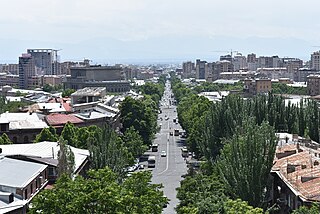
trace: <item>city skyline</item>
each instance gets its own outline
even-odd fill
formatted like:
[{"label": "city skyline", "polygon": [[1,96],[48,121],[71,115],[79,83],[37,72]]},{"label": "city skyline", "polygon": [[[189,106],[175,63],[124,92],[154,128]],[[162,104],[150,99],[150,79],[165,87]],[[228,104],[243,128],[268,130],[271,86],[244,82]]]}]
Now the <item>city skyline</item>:
[{"label": "city skyline", "polygon": [[319,49],[320,40],[317,36],[319,24],[314,21],[320,1],[307,1],[307,3],[293,3],[287,0],[279,2],[273,0],[265,2],[259,2],[251,0],[241,1],[215,2],[204,0],[195,2],[187,2],[179,0],[171,1],[165,0],[160,2],[141,0],[132,2],[128,0],[114,1],[108,1],[94,0],[89,2],[81,0],[75,1],[43,1],[35,0],[24,2],[14,0],[2,2],[4,9],[0,15],[0,24],[2,28],[0,46],[1,50],[0,57],[0,63],[17,61],[18,56],[28,48],[46,48],[63,49],[61,52],[62,60],[79,60],[85,58],[89,58],[99,63],[134,61],[150,61],[154,60],[165,61],[181,61],[201,57],[207,60],[216,60],[218,55],[223,55],[222,51],[236,50],[245,54],[254,52],[258,55],[277,55],[309,59],[312,52]]}]

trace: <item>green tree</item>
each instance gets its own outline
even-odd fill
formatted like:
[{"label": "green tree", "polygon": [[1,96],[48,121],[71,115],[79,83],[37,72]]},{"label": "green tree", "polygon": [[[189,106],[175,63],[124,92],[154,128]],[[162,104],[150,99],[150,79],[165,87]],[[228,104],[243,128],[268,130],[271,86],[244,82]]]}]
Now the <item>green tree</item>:
[{"label": "green tree", "polygon": [[58,156],[58,167],[57,165],[58,172],[58,176],[65,174],[69,177],[72,178],[75,166],[74,155],[71,149],[62,138],[60,138],[59,143],[60,151],[59,149]]},{"label": "green tree", "polygon": [[67,89],[62,92],[62,97],[70,97],[72,93],[73,93],[77,90],[71,89]]},{"label": "green tree", "polygon": [[219,175],[224,183],[227,191],[235,198],[240,198],[255,207],[264,206],[263,202],[266,196],[266,190],[268,187],[268,178],[273,162],[277,140],[273,128],[265,122],[260,126],[254,125],[252,120],[245,123],[243,127],[239,127],[232,138],[224,141],[225,145],[221,152],[221,154],[216,164],[219,174]]},{"label": "green tree", "polygon": [[77,141],[77,128],[74,126],[75,125],[69,122],[67,122],[64,127],[62,131],[60,136],[66,141],[67,141],[67,144],[72,146],[76,146],[78,144]]},{"label": "green tree", "polygon": [[66,176],[60,177],[52,190],[44,190],[33,199],[33,205],[29,213],[55,213],[59,214],[88,213],[131,213],[135,214],[142,213],[161,213],[163,204],[167,202],[167,200],[160,189],[163,186],[155,184],[151,184],[151,172],[143,172],[135,173],[130,177],[126,179],[123,183],[118,183],[117,175],[107,168],[103,169],[88,171],[88,179],[78,176],[73,180]]},{"label": "green tree", "polygon": [[112,171],[116,173],[122,178],[126,175],[126,166],[133,164],[133,159],[130,155],[127,149],[123,144],[121,140],[113,130],[109,126],[105,126],[99,134],[98,138],[93,138],[94,142],[90,142],[89,145],[90,156],[92,168],[96,169],[100,169],[108,166]]},{"label": "green tree", "polygon": [[293,211],[293,214],[319,214],[320,212],[320,205],[315,203],[316,204],[313,204],[311,208],[309,208],[305,206],[298,207],[300,208],[298,209]]},{"label": "green tree", "polygon": [[54,128],[50,126],[51,127],[47,128],[42,129],[42,130],[36,137],[34,141],[35,143],[40,142],[46,141],[55,142],[58,140],[58,134],[57,136],[56,132],[55,128]]},{"label": "green tree", "polygon": [[130,128],[126,130],[126,131],[122,137],[122,141],[124,142],[124,146],[126,146],[128,150],[132,155],[135,159],[136,158],[140,156],[146,151],[148,147],[147,146],[143,144],[143,140],[141,136],[139,134],[134,128],[135,127],[130,127]]},{"label": "green tree", "polygon": [[13,142],[11,141],[6,133],[3,133],[0,138],[0,145],[4,145],[13,144]]}]

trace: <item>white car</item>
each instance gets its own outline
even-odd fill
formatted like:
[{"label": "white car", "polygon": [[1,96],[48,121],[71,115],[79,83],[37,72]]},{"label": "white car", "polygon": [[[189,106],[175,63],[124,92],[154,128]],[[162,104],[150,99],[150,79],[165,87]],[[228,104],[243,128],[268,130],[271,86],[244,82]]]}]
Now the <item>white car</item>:
[{"label": "white car", "polygon": [[167,153],[166,155],[166,151],[161,151],[161,157],[166,157]]}]

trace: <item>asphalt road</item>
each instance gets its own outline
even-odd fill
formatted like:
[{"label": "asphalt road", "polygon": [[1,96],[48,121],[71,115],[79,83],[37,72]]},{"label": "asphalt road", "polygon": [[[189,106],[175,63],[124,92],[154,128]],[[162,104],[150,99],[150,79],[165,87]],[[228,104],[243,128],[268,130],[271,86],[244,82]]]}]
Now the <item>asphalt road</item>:
[{"label": "asphalt road", "polygon": [[[184,178],[180,177],[185,174],[186,174],[187,170],[186,162],[181,154],[181,149],[184,145],[180,136],[170,136],[170,132],[174,132],[174,129],[178,129],[181,130],[181,126],[177,123],[173,123],[173,119],[177,118],[176,107],[171,105],[170,106],[171,94],[170,84],[167,83],[167,87],[162,100],[162,104],[161,108],[162,112],[158,116],[158,124],[161,124],[161,128],[160,132],[156,134],[156,138],[154,142],[155,143],[159,144],[158,152],[148,152],[148,153],[156,156],[156,165],[152,172],[153,177],[152,180],[153,183],[162,183],[164,186],[163,190],[166,197],[170,199],[168,206],[163,211],[164,214],[171,214],[176,213],[174,208],[176,207],[179,202],[176,196],[177,193],[176,188],[180,186],[180,181]],[[165,151],[167,155],[166,157],[161,157],[161,151]]]}]

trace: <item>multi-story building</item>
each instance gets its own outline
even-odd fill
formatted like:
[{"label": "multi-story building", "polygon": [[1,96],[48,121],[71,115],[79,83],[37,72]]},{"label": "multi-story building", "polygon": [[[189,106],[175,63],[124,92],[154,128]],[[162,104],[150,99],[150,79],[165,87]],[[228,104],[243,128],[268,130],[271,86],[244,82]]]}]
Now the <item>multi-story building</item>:
[{"label": "multi-story building", "polygon": [[224,61],[220,61],[216,62],[216,69],[217,69],[219,74],[223,72],[230,72],[234,71],[234,69],[233,65],[230,61],[226,60],[222,60]]},{"label": "multi-story building", "polygon": [[274,61],[273,57],[264,56],[260,56],[258,59],[258,68],[272,68],[274,63],[272,62]]},{"label": "multi-story building", "polygon": [[250,79],[246,79],[245,81],[244,79],[244,91],[249,94],[251,95],[262,94],[270,92],[272,90],[272,86],[271,79],[253,79],[255,80]]},{"label": "multi-story building", "polygon": [[252,53],[250,54],[248,54],[247,57],[247,63],[256,63],[257,61],[256,54]]},{"label": "multi-story building", "polygon": [[55,50],[51,49],[28,49],[27,52],[29,54],[34,58],[35,64],[43,73],[47,75],[51,75],[55,74],[57,69],[56,70],[57,65],[53,63],[57,61],[54,60],[55,54]]},{"label": "multi-story building", "polygon": [[281,59],[283,60],[283,66],[286,67],[289,73],[294,73],[298,71],[299,69],[303,67],[303,61],[301,59],[295,58],[285,58]]},{"label": "multi-story building", "polygon": [[197,59],[196,62],[196,79],[206,79],[206,69],[205,69],[207,61],[206,63],[206,61],[202,61],[199,59]]},{"label": "multi-story building", "polygon": [[195,64],[193,62],[189,61],[188,62],[184,62],[182,65],[182,70],[183,76],[184,78],[188,78],[192,76],[192,74],[195,69]]},{"label": "multi-story building", "polygon": [[307,86],[309,93],[311,96],[320,95],[320,74],[312,74],[307,77]]},{"label": "multi-story building", "polygon": [[1,72],[9,74],[18,75],[19,71],[19,64],[4,64],[6,65],[2,65],[1,68]]},{"label": "multi-story building", "polygon": [[68,76],[64,82],[64,88],[71,88],[76,90],[81,89],[87,87],[106,87],[107,91],[112,92],[125,92],[130,90],[130,83],[124,80],[124,76],[122,68],[119,66],[103,66],[98,65],[98,66],[73,67],[70,68],[71,76]]},{"label": "multi-story building", "polygon": [[222,61],[226,60],[232,63],[233,59],[233,58],[229,53],[228,55],[222,56],[220,56],[220,61]]},{"label": "multi-story building", "polygon": [[239,70],[247,68],[247,61],[245,56],[241,56],[243,55],[241,53],[237,53],[239,54],[235,55],[233,61],[234,71],[239,71]]},{"label": "multi-story building", "polygon": [[28,78],[35,76],[35,63],[33,57],[29,54],[22,54],[21,58],[20,56],[19,59],[19,88],[23,89],[27,89],[28,87]]},{"label": "multi-story building", "polygon": [[258,68],[258,72],[259,77],[266,78],[275,79],[284,78],[288,78],[293,79],[294,75],[293,71],[292,73],[288,72],[287,68],[283,67],[281,68]]},{"label": "multi-story building", "polygon": [[316,71],[320,71],[320,51],[317,51],[311,54],[311,56],[310,66],[312,66],[309,68],[316,70]]},{"label": "multi-story building", "polygon": [[307,82],[307,76],[309,76],[311,74],[320,74],[320,73],[313,69],[305,68],[301,68],[297,70],[294,74],[294,81],[297,82]]}]

